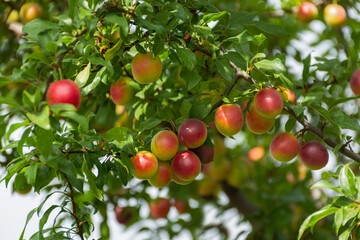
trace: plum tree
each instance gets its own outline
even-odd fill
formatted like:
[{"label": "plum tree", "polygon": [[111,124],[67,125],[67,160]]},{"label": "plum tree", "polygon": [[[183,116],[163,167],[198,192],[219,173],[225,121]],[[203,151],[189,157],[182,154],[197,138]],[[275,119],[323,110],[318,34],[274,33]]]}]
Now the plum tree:
[{"label": "plum tree", "polygon": [[276,136],[271,142],[270,147],[270,152],[273,157],[277,160],[283,162],[287,162],[291,160],[296,157],[300,150],[300,144],[298,140],[292,134],[288,133],[284,132],[286,133],[281,133]]},{"label": "plum tree", "polygon": [[77,108],[78,109],[80,105],[81,99],[81,94],[79,89],[75,82],[71,80],[65,79],[67,80],[60,80],[53,83],[49,86],[47,93],[47,101],[49,106],[51,106],[55,104],[65,104],[63,103],[71,104]]},{"label": "plum tree", "polygon": [[282,97],[280,93],[274,89],[270,88],[263,88],[265,89],[261,89],[258,93],[257,92],[254,98],[254,108],[257,113],[263,117],[268,118],[273,118],[280,114],[282,110],[283,106],[283,102]]},{"label": "plum tree", "polygon": [[219,107],[215,114],[215,121],[216,127],[219,132],[225,136],[232,136],[239,132],[241,129],[243,125],[243,115],[241,109],[237,106],[233,104],[226,104]]},{"label": "plum tree", "polygon": [[158,188],[162,188],[168,185],[172,179],[172,172],[171,167],[169,162],[160,161],[158,164],[158,169],[154,176],[148,180],[151,185]]},{"label": "plum tree", "polygon": [[299,7],[298,10],[297,15],[298,19],[302,22],[307,23],[317,18],[318,16],[318,10],[315,4],[311,2],[302,2]]},{"label": "plum tree", "polygon": [[111,98],[115,105],[116,104],[121,105],[125,105],[129,103],[133,98],[134,92],[133,88],[129,85],[129,82],[132,80],[128,77],[122,77],[118,79],[115,84],[111,86],[110,90],[110,94]]},{"label": "plum tree", "polygon": [[347,15],[345,10],[341,5],[337,4],[328,4],[324,9],[324,18],[327,23],[332,27],[338,27],[342,26],[345,22],[347,18]]},{"label": "plum tree", "polygon": [[179,142],[177,136],[171,131],[167,130],[163,130],[154,135],[154,136],[151,141],[151,152],[160,160],[164,161],[169,160],[174,157],[177,152],[179,148]]},{"label": "plum tree", "polygon": [[197,148],[204,144],[205,141],[207,136],[207,130],[206,126],[201,120],[192,118],[184,121],[180,126],[178,130],[178,137],[181,144],[189,148]]},{"label": "plum tree", "polygon": [[136,81],[142,84],[148,84],[158,80],[162,72],[162,63],[158,55],[154,58],[152,53],[150,52],[149,52],[145,54],[139,53],[134,57],[131,65],[132,67],[132,73]]},{"label": "plum tree", "polygon": [[313,170],[318,170],[324,167],[325,167],[328,162],[329,156],[327,149],[319,142],[315,140],[313,140],[303,145],[300,150],[300,157],[302,162],[308,167]]},{"label": "plum tree", "polygon": [[155,200],[154,200],[149,203],[150,210],[150,214],[153,218],[157,219],[162,218],[167,218],[167,216],[171,206],[171,203],[169,199],[163,198],[159,198]]},{"label": "plum tree", "polygon": [[173,172],[175,176],[184,181],[191,181],[195,179],[200,172],[201,168],[201,162],[199,158],[198,158],[196,154],[190,151],[179,151],[181,152],[177,153],[171,163],[171,167]]},{"label": "plum tree", "polygon": [[150,152],[146,151],[140,151],[131,159],[132,163],[134,166],[135,170],[133,176],[139,179],[149,179],[153,177],[156,173],[158,170],[158,161],[156,157]]}]

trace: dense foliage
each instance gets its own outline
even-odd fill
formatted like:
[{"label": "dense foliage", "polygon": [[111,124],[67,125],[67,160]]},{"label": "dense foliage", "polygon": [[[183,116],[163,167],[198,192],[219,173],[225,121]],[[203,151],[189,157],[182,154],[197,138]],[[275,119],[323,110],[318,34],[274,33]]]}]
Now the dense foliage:
[{"label": "dense foliage", "polygon": [[[146,238],[164,239],[176,236],[209,239],[236,239],[240,237],[250,239],[340,239],[358,239],[360,235],[358,214],[360,201],[359,152],[360,136],[358,90],[360,86],[360,74],[350,90],[350,77],[359,67],[360,27],[359,22],[360,4],[353,0],[338,1],[347,13],[346,23],[323,11],[332,1],[314,1],[317,11],[305,16],[297,14],[301,0],[261,1],[233,0],[151,0],[147,1],[119,0],[18,1],[6,0],[0,2],[0,128],[1,178],[9,189],[25,194],[41,194],[45,201],[28,214],[25,226],[35,213],[40,216],[39,229],[30,239],[89,239],[96,230],[104,240],[110,238],[109,220],[116,218],[129,231],[146,232]],[[193,182],[188,176],[175,180],[160,190],[152,186],[160,182],[135,179],[133,157],[141,151],[152,151],[156,155],[160,154],[151,141],[160,130],[169,130],[177,134],[180,126],[186,119],[200,119],[206,126],[207,135],[200,135],[207,151],[215,147],[214,161],[202,165],[202,171]],[[284,164],[270,155],[270,145],[275,136],[284,132],[292,133],[302,145],[314,139],[326,147],[331,159],[324,170],[310,171],[298,157]],[[260,108],[261,102],[256,99],[261,89],[294,92],[297,100],[285,97],[278,113],[266,118],[267,124],[273,124],[261,134],[255,134],[246,118],[247,114]],[[222,119],[215,117],[216,110],[223,104],[235,104],[242,107],[236,118],[244,122],[239,134],[232,127],[221,129]],[[81,92],[81,103],[74,97],[65,105],[54,96],[58,93],[51,88],[53,83],[67,85],[65,78],[74,81]],[[147,53],[154,59],[149,72],[135,66]],[[172,203],[180,213],[169,215],[163,213]],[[123,86],[124,96],[109,90],[116,84]],[[47,206],[46,201],[50,198],[58,199],[58,205]],[[93,224],[94,213],[102,217],[100,225]],[[186,150],[186,144],[179,134],[180,151]],[[249,231],[242,231],[243,222],[251,226]],[[321,167],[308,164],[313,170]],[[280,154],[279,160],[288,159]]]}]

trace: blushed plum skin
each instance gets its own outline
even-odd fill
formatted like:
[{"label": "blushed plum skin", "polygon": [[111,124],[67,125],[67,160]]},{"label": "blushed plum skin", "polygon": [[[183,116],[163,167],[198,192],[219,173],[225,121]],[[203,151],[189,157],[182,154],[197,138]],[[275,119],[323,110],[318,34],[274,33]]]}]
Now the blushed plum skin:
[{"label": "blushed plum skin", "polygon": [[196,154],[190,151],[182,151],[178,153],[177,153],[172,161],[171,166],[172,169],[174,174],[177,177],[181,180],[186,181],[190,181],[194,180],[201,170],[201,162],[199,158],[198,158]]},{"label": "blushed plum skin", "polygon": [[188,208],[189,207],[187,203],[182,201],[183,200],[177,199],[175,199],[175,201],[173,205],[174,205],[177,210],[179,214],[182,214],[187,212]]},{"label": "blushed plum skin", "polygon": [[258,114],[263,117],[268,118],[273,118],[280,114],[282,110],[283,106],[283,101],[282,97],[280,93],[274,89],[270,88],[265,88],[263,89],[262,89],[255,95],[254,100],[254,107]]},{"label": "blushed plum skin", "polygon": [[182,180],[179,178],[174,174],[172,174],[172,181],[179,185],[186,185],[190,184],[193,180],[189,181],[186,181]]},{"label": "blushed plum skin", "polygon": [[125,105],[129,103],[131,100],[133,96],[133,90],[131,86],[127,83],[132,80],[128,77],[120,77],[115,84],[111,86],[110,90],[110,94],[111,98],[115,105],[116,104],[121,105]]},{"label": "blushed plum skin", "polygon": [[157,200],[150,202],[150,213],[152,217],[156,219],[163,218],[167,218],[167,216],[171,206],[169,199],[161,198],[157,199]]},{"label": "blushed plum skin", "polygon": [[263,134],[269,131],[273,126],[275,122],[275,118],[265,118],[261,116],[255,111],[253,107],[252,108],[253,102],[250,107],[248,112],[247,112],[245,121],[247,126],[250,131],[256,134]]},{"label": "blushed plum skin", "polygon": [[350,82],[350,86],[353,92],[356,96],[360,95],[360,69],[359,69],[355,71],[354,72],[351,77]]},{"label": "blushed plum skin", "polygon": [[80,105],[81,99],[81,94],[79,89],[75,82],[71,80],[60,80],[52,83],[49,87],[47,93],[47,101],[49,106],[51,106],[55,104],[72,104],[78,109]]},{"label": "blushed plum skin", "polygon": [[172,179],[172,172],[171,167],[169,162],[159,162],[158,169],[158,170],[153,177],[148,180],[151,185],[158,188],[162,188],[168,185]]},{"label": "blushed plum skin", "polygon": [[134,176],[139,179],[149,179],[153,177],[156,173],[158,169],[158,161],[154,155],[150,152],[144,151],[140,151],[132,158],[132,162],[134,166],[135,169]]},{"label": "blushed plum skin", "polygon": [[198,148],[194,149],[191,149],[191,151],[195,153],[199,158],[202,164],[207,164],[213,161],[214,159],[215,152],[215,148],[213,147],[209,147],[204,144]]},{"label": "blushed plum skin", "polygon": [[225,136],[229,136],[229,137],[234,135],[240,131],[243,125],[243,114],[240,108],[237,106],[233,104],[226,104],[221,106],[220,106],[216,112],[215,117],[215,121],[216,127],[219,132]]},{"label": "blushed plum skin", "polygon": [[289,133],[284,132],[286,133],[281,133],[276,136],[272,141],[270,145],[270,152],[273,157],[277,160],[283,162],[287,162],[291,160],[296,157],[300,150],[300,144],[296,137]]},{"label": "blushed plum skin", "polygon": [[178,138],[181,144],[189,148],[196,148],[201,146],[205,142],[207,135],[207,130],[206,126],[203,122],[198,119],[191,118],[184,121],[180,126],[178,132]]},{"label": "blushed plum skin", "polygon": [[133,214],[131,208],[127,207],[116,206],[114,210],[115,214],[116,220],[121,224],[127,225],[131,220]]},{"label": "blushed plum skin", "polygon": [[174,157],[178,150],[179,146],[179,142],[177,137],[172,131],[166,130],[164,130],[159,132],[152,138],[151,145],[151,150],[154,155],[160,160],[164,161],[169,160]]},{"label": "blushed plum skin", "polygon": [[138,82],[142,84],[148,84],[153,82],[157,80],[161,76],[162,70],[162,63],[158,55],[154,59],[153,57],[153,53],[149,52],[145,54],[139,53],[133,58],[132,65],[132,72],[134,79]]},{"label": "blushed plum skin", "polygon": [[322,168],[325,167],[328,162],[329,156],[327,149],[319,142],[315,140],[312,140],[301,147],[300,152],[300,157],[303,163],[308,167],[313,170],[317,170]]},{"label": "blushed plum skin", "polygon": [[295,94],[291,90],[287,89],[286,88],[281,86],[280,88],[279,86],[279,91],[284,101],[288,101],[295,105],[296,105],[296,98]]},{"label": "blushed plum skin", "polygon": [[318,10],[316,6],[316,5],[311,2],[302,2],[299,7],[299,9],[297,13],[297,16],[300,21],[304,23],[307,23],[314,19],[316,19],[318,16]]},{"label": "blushed plum skin", "polygon": [[345,10],[341,5],[337,4],[328,4],[324,9],[324,18],[327,23],[332,27],[341,27],[345,22],[347,18],[347,15]]}]

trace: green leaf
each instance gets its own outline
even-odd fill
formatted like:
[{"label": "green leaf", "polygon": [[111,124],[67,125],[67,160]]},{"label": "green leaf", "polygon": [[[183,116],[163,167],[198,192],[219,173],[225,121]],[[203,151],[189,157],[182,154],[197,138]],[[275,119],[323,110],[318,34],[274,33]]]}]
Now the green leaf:
[{"label": "green leaf", "polygon": [[68,1],[69,3],[69,17],[72,19],[74,19],[76,7],[78,0],[70,0]]},{"label": "green leaf", "polygon": [[348,240],[350,237],[351,231],[352,233],[352,228],[348,228],[346,229],[345,229],[339,237],[339,240]]},{"label": "green leaf", "polygon": [[211,108],[212,108],[211,99],[207,98],[206,99],[202,99],[197,101],[193,103],[188,117],[200,119],[201,120],[205,118],[210,112]]},{"label": "green leaf", "polygon": [[128,128],[124,127],[115,127],[109,130],[104,134],[103,133],[103,137],[109,141],[116,140],[116,141],[121,142],[127,139],[127,134],[129,130]]},{"label": "green leaf", "polygon": [[177,55],[179,58],[180,62],[184,64],[187,69],[193,70],[196,63],[196,59],[195,54],[188,49],[186,48],[176,47],[176,51]]},{"label": "green leaf", "polygon": [[23,133],[21,138],[18,143],[17,147],[17,151],[19,154],[20,155],[24,154],[23,153],[23,148],[24,144],[26,141],[31,131],[31,128],[27,128]]},{"label": "green leaf", "polygon": [[216,21],[224,19],[225,19],[226,24],[229,21],[230,17],[230,13],[227,11],[221,11],[223,12],[212,13],[204,15],[202,19],[202,24],[206,24],[212,21]]},{"label": "green leaf", "polygon": [[166,29],[161,25],[152,23],[150,20],[139,18],[135,18],[135,21],[139,26],[149,30],[150,32],[154,30],[155,32],[159,34],[163,37],[166,37]]},{"label": "green leaf", "polygon": [[339,179],[340,187],[344,195],[352,199],[354,198],[356,193],[355,180],[355,176],[351,169],[350,170],[349,164],[347,164],[343,166],[343,167],[340,171],[339,175]]},{"label": "green leaf", "polygon": [[331,111],[330,113],[330,117],[333,121],[334,122],[343,129],[348,129],[360,132],[360,127],[357,119],[351,118],[347,115],[341,110],[337,110],[335,111]]},{"label": "green leaf", "polygon": [[329,204],[322,209],[318,211],[317,211],[306,218],[300,227],[298,236],[298,240],[302,239],[301,238],[301,237],[307,228],[311,227],[312,230],[314,226],[319,220],[320,220],[334,213],[335,213],[338,208],[334,207],[329,207]]},{"label": "green leaf", "polygon": [[161,120],[153,117],[151,117],[141,123],[140,126],[140,130],[143,131],[154,128],[156,126],[162,122]]},{"label": "green leaf", "polygon": [[89,129],[88,124],[88,119],[85,117],[75,112],[69,111],[64,111],[66,112],[61,112],[60,116],[66,117],[71,119],[75,121],[80,124],[80,125],[83,129],[85,133],[87,133]]},{"label": "green leaf", "polygon": [[27,216],[26,222],[22,232],[19,238],[19,240],[23,240],[24,239],[23,237],[25,233],[26,228],[28,223],[31,219],[36,211],[37,211],[37,208],[35,208],[29,212]]},{"label": "green leaf", "polygon": [[89,62],[87,66],[78,74],[75,80],[75,83],[79,86],[77,87],[82,88],[86,83],[90,75],[91,63]]},{"label": "green leaf", "polygon": [[186,81],[187,89],[190,90],[192,89],[199,84],[201,80],[201,76],[195,71],[192,71],[187,68],[183,68],[180,75],[182,79],[183,78]]},{"label": "green leaf", "polygon": [[235,77],[235,71],[230,65],[227,59],[223,58],[217,58],[215,63],[216,69],[216,70],[220,75],[226,79],[231,82],[233,82]]},{"label": "green leaf", "polygon": [[92,82],[85,87],[81,89],[81,95],[84,96],[88,95],[90,92],[96,88],[102,79],[107,78],[106,68],[105,66],[101,68],[101,70],[96,73],[95,77]]},{"label": "green leaf", "polygon": [[129,30],[129,25],[127,19],[125,17],[121,17],[117,15],[108,15],[105,17],[105,21],[119,25],[120,29],[120,35],[122,39],[125,39],[128,34]]},{"label": "green leaf", "polygon": [[255,27],[264,32],[267,33],[277,36],[288,36],[288,34],[286,30],[282,27],[281,26],[272,24],[267,22],[260,21],[258,22],[254,22]]},{"label": "green leaf", "polygon": [[335,230],[335,234],[338,235],[339,230],[342,225],[343,219],[343,208],[339,208],[335,213],[334,218]]},{"label": "green leaf", "polygon": [[210,35],[212,30],[211,29],[211,28],[203,26],[195,25],[194,26],[195,33],[196,31],[199,35],[201,37],[204,39],[207,39],[209,35]]},{"label": "green leaf", "polygon": [[311,186],[311,189],[321,189],[328,188],[333,190],[339,193],[341,193],[340,188],[332,186],[327,180],[321,180],[317,182]]},{"label": "green leaf", "polygon": [[275,77],[279,77],[284,86],[292,91],[295,91],[295,84],[282,73],[278,74],[274,74]]},{"label": "green leaf", "polygon": [[286,123],[285,126],[285,130],[286,132],[290,132],[295,126],[297,121],[295,118],[290,117]]},{"label": "green leaf", "polygon": [[37,170],[37,166],[39,165],[35,162],[33,163],[26,169],[25,174],[26,178],[28,183],[32,185],[35,185]]},{"label": "green leaf", "polygon": [[17,108],[22,109],[22,106],[19,104],[14,100],[10,98],[2,97],[0,95],[0,103],[2,104],[6,104]]},{"label": "green leaf", "polygon": [[110,49],[108,49],[105,53],[105,59],[106,61],[110,61],[114,58],[121,48],[123,42],[122,39],[119,39],[115,45]]},{"label": "green leaf", "polygon": [[82,168],[88,180],[89,185],[90,187],[90,191],[94,196],[95,197],[101,201],[103,201],[104,197],[103,192],[99,189],[97,187],[95,181],[95,177],[94,175],[88,167],[87,162],[85,161],[83,161],[83,165]]},{"label": "green leaf", "polygon": [[38,115],[31,113],[27,113],[26,115],[30,120],[31,121],[40,127],[46,130],[50,130],[51,129],[49,117],[49,107],[47,106],[45,106],[39,115]]},{"label": "green leaf", "polygon": [[190,118],[189,117],[189,114],[192,107],[192,106],[191,102],[185,102],[185,100],[182,104],[181,109],[180,107],[180,111],[179,111],[183,118],[184,117],[186,119]]},{"label": "green leaf", "polygon": [[11,141],[10,143],[5,146],[1,149],[0,148],[0,153],[1,153],[9,149],[16,148],[18,145],[18,141]]},{"label": "green leaf", "polygon": [[53,136],[51,130],[46,130],[42,128],[37,128],[39,127],[35,128],[35,140],[36,146],[40,152],[41,152],[44,157],[48,157],[52,151]]},{"label": "green leaf", "polygon": [[52,205],[44,214],[40,220],[39,225],[39,233],[42,238],[42,233],[44,225],[46,224],[51,213],[55,208],[59,207],[61,206],[56,205]]},{"label": "green leaf", "polygon": [[[286,69],[281,60],[277,58],[272,60],[265,59],[255,63],[255,65],[257,68],[261,68],[266,71],[273,73],[282,73],[286,71]],[[292,89],[294,89],[293,87]]]},{"label": "green leaf", "polygon": [[310,69],[311,53],[303,60],[304,67],[303,68],[302,79],[304,83],[307,83],[308,81]]},{"label": "green leaf", "polygon": [[38,18],[31,21],[24,25],[23,29],[23,33],[27,33],[29,34],[25,37],[30,39],[37,40],[38,38],[38,34],[43,31],[50,29],[59,29],[61,26],[59,24],[48,21],[42,20]]}]

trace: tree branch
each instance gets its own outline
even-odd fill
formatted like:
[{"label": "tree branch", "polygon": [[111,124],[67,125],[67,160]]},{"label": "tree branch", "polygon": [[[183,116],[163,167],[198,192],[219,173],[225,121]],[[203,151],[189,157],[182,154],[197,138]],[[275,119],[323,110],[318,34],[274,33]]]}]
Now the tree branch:
[{"label": "tree branch", "polygon": [[77,215],[76,206],[76,204],[74,198],[74,191],[72,186],[66,175],[63,172],[63,175],[65,179],[66,180],[70,190],[70,194],[68,196],[70,197],[72,204],[72,213],[70,213],[74,218],[78,229],[77,233],[81,239],[82,240],[84,240],[84,238],[81,226],[82,224],[79,219]]}]

